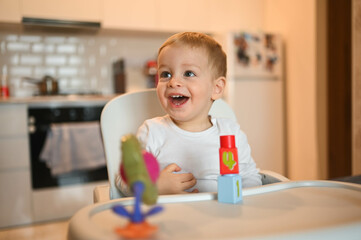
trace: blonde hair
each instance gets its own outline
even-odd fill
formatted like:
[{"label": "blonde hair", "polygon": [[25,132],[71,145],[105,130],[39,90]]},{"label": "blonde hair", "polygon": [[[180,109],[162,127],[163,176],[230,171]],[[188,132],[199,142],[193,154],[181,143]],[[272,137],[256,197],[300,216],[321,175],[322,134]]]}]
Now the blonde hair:
[{"label": "blonde hair", "polygon": [[159,49],[158,56],[165,47],[175,44],[183,44],[190,47],[194,47],[201,48],[205,49],[205,50],[208,55],[208,61],[213,72],[215,78],[226,77],[227,69],[227,64],[226,55],[222,48],[220,44],[211,37],[205,34],[196,32],[181,32],[183,33],[178,33],[174,35],[167,39]]}]

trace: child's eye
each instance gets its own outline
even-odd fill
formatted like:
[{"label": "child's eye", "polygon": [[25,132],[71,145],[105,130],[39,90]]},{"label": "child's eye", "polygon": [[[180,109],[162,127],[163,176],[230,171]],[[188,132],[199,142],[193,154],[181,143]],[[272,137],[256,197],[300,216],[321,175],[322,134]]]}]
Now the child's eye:
[{"label": "child's eye", "polygon": [[168,72],[165,71],[160,73],[160,78],[170,78],[171,76],[172,75]]},{"label": "child's eye", "polygon": [[186,71],[184,74],[184,76],[189,77],[193,77],[196,75],[191,71]]}]

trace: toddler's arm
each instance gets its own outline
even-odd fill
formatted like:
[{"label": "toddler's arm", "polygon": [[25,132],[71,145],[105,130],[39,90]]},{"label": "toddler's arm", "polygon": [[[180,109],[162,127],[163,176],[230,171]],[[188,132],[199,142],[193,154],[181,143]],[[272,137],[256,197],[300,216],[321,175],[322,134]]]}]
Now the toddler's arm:
[{"label": "toddler's arm", "polygon": [[[194,177],[192,173],[180,173],[178,174],[173,172],[177,172],[181,171],[181,169],[177,164],[173,163],[163,169],[161,172],[157,182],[158,193],[161,195],[162,194],[175,194],[190,193],[185,191],[186,190],[193,187],[196,183],[197,181],[195,177]],[[195,189],[191,192],[196,194],[199,190]]]},{"label": "toddler's arm", "polygon": [[[174,173],[182,170],[177,164],[173,163],[164,168],[160,173],[157,183],[158,193],[159,195],[168,194],[177,194],[190,193],[184,190],[189,189],[196,185],[197,181],[195,177],[194,177],[192,173]],[[116,181],[116,185],[118,189],[122,194],[122,195],[128,197],[133,195],[127,185],[122,179],[120,175],[117,175],[115,181]],[[194,189],[191,193],[199,193],[198,189]]]},{"label": "toddler's arm", "polygon": [[117,188],[124,197],[128,197],[133,195],[132,194],[127,184],[125,183],[120,175],[121,174],[117,174],[115,180],[115,184]]}]

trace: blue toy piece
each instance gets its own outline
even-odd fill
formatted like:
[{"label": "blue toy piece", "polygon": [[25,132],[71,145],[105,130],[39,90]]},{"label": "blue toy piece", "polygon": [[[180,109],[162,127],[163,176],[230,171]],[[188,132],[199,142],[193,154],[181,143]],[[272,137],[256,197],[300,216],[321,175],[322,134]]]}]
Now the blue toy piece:
[{"label": "blue toy piece", "polygon": [[114,212],[120,215],[128,218],[131,222],[136,223],[140,223],[144,221],[146,217],[157,213],[161,211],[162,211],[163,207],[159,206],[154,207],[150,209],[147,213],[142,213],[141,210],[141,201],[142,195],[144,191],[144,184],[141,182],[134,182],[133,187],[134,195],[135,199],[133,212],[128,212],[130,211],[126,210],[124,206],[120,205],[116,205],[112,208]]},{"label": "blue toy piece", "polygon": [[240,175],[238,174],[229,174],[225,175],[222,175],[218,176],[218,201],[224,203],[233,203],[233,204],[237,203],[242,202],[242,180]]}]

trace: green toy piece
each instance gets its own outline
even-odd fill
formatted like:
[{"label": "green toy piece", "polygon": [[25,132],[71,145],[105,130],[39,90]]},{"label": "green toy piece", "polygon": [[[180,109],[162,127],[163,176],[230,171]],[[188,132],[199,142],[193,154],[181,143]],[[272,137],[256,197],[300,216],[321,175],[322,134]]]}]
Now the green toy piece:
[{"label": "green toy piece", "polygon": [[121,140],[122,142],[121,148],[123,156],[122,159],[125,171],[125,174],[127,181],[128,186],[133,186],[133,183],[141,181],[145,187],[142,198],[144,203],[148,205],[152,205],[156,203],[158,195],[156,185],[152,183],[151,179],[148,172],[143,158],[142,149],[138,140],[134,135],[130,134],[123,136]]},{"label": "green toy piece", "polygon": [[223,152],[222,159],[223,162],[230,170],[234,170],[233,169],[236,164],[236,162],[233,157],[233,153],[231,152]]}]

